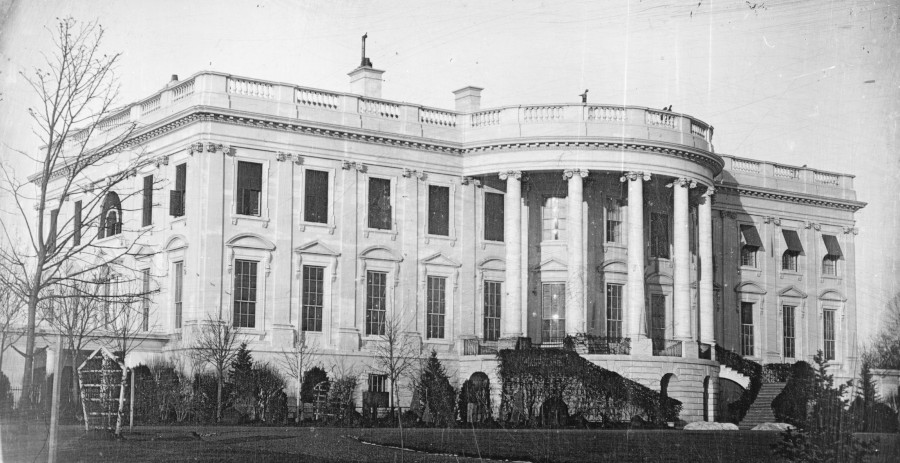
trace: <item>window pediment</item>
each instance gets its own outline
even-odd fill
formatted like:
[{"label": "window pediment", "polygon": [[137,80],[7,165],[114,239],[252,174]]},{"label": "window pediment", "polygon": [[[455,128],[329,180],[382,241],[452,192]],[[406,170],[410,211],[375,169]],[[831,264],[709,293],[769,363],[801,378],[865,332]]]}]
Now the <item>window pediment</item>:
[{"label": "window pediment", "polygon": [[792,297],[805,299],[808,295],[795,286],[792,285],[784,289],[779,292],[779,296],[784,297]]},{"label": "window pediment", "polygon": [[620,260],[610,260],[602,262],[597,268],[598,273],[610,273],[627,274],[627,262]]},{"label": "window pediment", "polygon": [[388,248],[383,246],[373,246],[366,249],[360,253],[360,259],[369,260],[377,260],[397,262],[401,262],[403,259]]},{"label": "window pediment", "polygon": [[763,289],[763,288],[756,284],[751,282],[745,282],[740,284],[735,287],[734,291],[738,293],[744,293],[764,295],[768,292]]},{"label": "window pediment", "polygon": [[310,254],[337,257],[341,255],[322,243],[318,240],[314,240],[314,241],[304,244],[295,248],[294,252],[297,254]]},{"label": "window pediment", "polygon": [[434,266],[441,266],[458,268],[461,267],[461,264],[439,252],[428,257],[421,259],[421,263],[425,265]]},{"label": "window pediment", "polygon": [[532,271],[538,272],[563,271],[567,271],[567,264],[554,257],[552,257],[543,261],[535,267],[532,267]]},{"label": "window pediment", "polygon": [[653,284],[663,286],[669,286],[673,285],[674,281],[670,275],[661,273],[654,273],[647,275],[645,281],[649,284]]},{"label": "window pediment", "polygon": [[840,302],[845,302],[846,298],[840,293],[834,290],[823,290],[819,295],[819,300],[824,300]]},{"label": "window pediment", "polygon": [[482,270],[486,270],[505,271],[506,265],[504,259],[497,257],[489,257],[482,260],[477,266]]},{"label": "window pediment", "polygon": [[275,249],[275,245],[270,241],[260,235],[249,233],[243,233],[232,238],[227,241],[226,246],[232,248],[240,248],[272,251]]}]

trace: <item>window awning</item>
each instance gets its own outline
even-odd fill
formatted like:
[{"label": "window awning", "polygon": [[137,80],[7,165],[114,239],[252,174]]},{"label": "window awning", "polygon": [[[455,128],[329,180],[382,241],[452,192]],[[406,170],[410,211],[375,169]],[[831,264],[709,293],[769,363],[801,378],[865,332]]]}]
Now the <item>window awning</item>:
[{"label": "window awning", "polygon": [[790,230],[784,229],[782,231],[786,245],[787,245],[787,250],[798,253],[798,254],[804,252],[801,241],[798,234],[795,230]]},{"label": "window awning", "polygon": [[763,248],[761,239],[755,226],[749,225],[740,225],[740,229],[743,236],[744,240],[747,245],[755,246],[761,249]]},{"label": "window awning", "polygon": [[843,257],[841,249],[837,239],[834,235],[827,235],[823,234],[822,236],[827,250],[827,254],[831,256],[838,257]]}]

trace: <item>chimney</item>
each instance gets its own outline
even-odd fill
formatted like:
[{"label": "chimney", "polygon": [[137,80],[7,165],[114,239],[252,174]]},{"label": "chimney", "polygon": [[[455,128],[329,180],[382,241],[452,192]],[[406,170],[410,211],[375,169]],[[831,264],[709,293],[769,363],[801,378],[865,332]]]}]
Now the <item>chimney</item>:
[{"label": "chimney", "polygon": [[166,88],[170,88],[178,84],[179,82],[178,75],[176,74],[172,74],[171,77],[170,81],[166,84]]},{"label": "chimney", "polygon": [[367,32],[361,38],[361,57],[360,66],[348,74],[351,79],[351,92],[363,96],[373,98],[381,98],[382,75],[385,71],[374,69],[371,61],[366,55],[366,46]]},{"label": "chimney", "polygon": [[481,92],[483,88],[472,86],[467,86],[453,92],[455,96],[455,108],[457,112],[469,113],[480,111]]}]

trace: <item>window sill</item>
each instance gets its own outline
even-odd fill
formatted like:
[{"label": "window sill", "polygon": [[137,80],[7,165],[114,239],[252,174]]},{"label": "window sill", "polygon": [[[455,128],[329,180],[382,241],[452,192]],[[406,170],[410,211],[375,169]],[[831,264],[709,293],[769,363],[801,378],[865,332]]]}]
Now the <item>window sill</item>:
[{"label": "window sill", "polygon": [[369,238],[371,234],[375,233],[373,234],[389,235],[392,241],[395,241],[398,233],[397,231],[392,229],[388,230],[369,228],[364,228],[364,237]]},{"label": "window sill", "polygon": [[118,241],[118,245],[124,245],[124,240],[123,235],[124,234],[120,233],[115,235],[109,236],[103,238],[99,238],[93,243],[96,245],[113,244],[114,241]]},{"label": "window sill", "polygon": [[799,281],[803,280],[802,279],[803,274],[799,272],[795,271],[786,270],[782,270],[781,269],[780,274],[781,279],[788,278],[795,278]]},{"label": "window sill", "polygon": [[842,277],[834,275],[823,275],[825,274],[821,275],[821,279],[824,281],[825,280],[832,280],[839,281],[843,278]]},{"label": "window sill", "polygon": [[307,227],[315,229],[327,229],[328,233],[333,235],[335,231],[336,227],[332,224],[326,223],[312,222],[300,221],[298,225],[299,232],[306,232]]},{"label": "window sill", "polygon": [[249,215],[233,214],[231,218],[232,225],[237,225],[239,220],[242,221],[261,222],[264,228],[268,228],[269,218],[266,216],[253,216]]},{"label": "window sill", "polygon": [[444,241],[450,242],[452,248],[456,242],[456,238],[448,235],[440,235],[426,234],[424,240],[425,244],[430,244],[431,240]]}]

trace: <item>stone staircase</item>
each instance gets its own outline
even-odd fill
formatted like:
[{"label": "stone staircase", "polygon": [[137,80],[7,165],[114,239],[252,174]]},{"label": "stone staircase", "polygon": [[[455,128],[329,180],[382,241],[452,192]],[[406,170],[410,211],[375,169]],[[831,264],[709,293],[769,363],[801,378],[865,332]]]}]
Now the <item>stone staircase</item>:
[{"label": "stone staircase", "polygon": [[775,422],[775,417],[771,405],[773,400],[779,395],[786,385],[786,383],[764,383],[761,388],[756,399],[750,407],[746,415],[739,425],[740,430],[751,429],[760,424],[768,422]]}]

